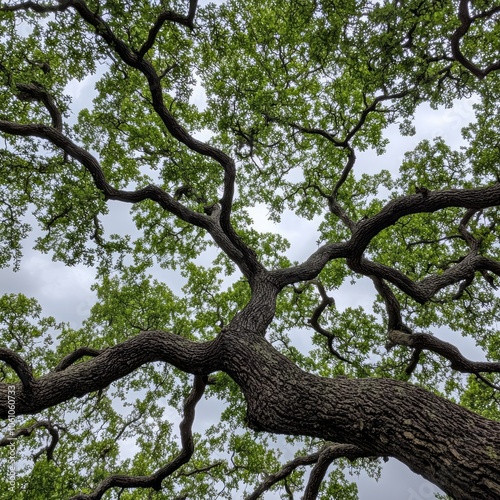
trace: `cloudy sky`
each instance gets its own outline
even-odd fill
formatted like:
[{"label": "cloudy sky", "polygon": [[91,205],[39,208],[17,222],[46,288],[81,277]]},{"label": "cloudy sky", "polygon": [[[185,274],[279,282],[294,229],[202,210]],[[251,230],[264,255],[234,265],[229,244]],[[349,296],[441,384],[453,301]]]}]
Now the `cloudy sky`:
[{"label": "cloudy sky", "polygon": [[[95,299],[90,289],[94,274],[93,270],[80,266],[69,268],[58,262],[52,262],[50,255],[44,255],[31,250],[33,239],[26,241],[26,247],[20,271],[15,273],[8,269],[0,270],[0,293],[22,293],[36,298],[43,307],[44,315],[54,316],[57,320],[68,322],[75,327],[86,317]],[[379,168],[396,169],[403,157],[404,152],[412,148],[419,140],[440,135],[452,146],[459,146],[461,142],[460,129],[472,116],[472,101],[461,101],[452,109],[434,111],[427,107],[422,107],[417,114],[415,121],[417,135],[411,138],[399,136],[397,127],[387,130],[387,136],[391,141],[386,155],[378,158],[373,152],[359,153],[356,167],[356,175]],[[378,483],[364,476],[357,479],[361,500],[423,500],[434,497],[434,491],[439,491],[396,460],[390,460],[384,467],[382,478]],[[292,244],[290,255],[292,259],[303,260],[316,249],[316,237],[313,226],[308,221],[286,218],[277,226],[267,221],[265,208],[258,206],[252,210],[257,229],[280,231]],[[358,305],[371,307],[374,294],[373,285],[367,280],[362,280],[354,286],[345,284],[335,296],[337,307],[341,309]],[[111,208],[111,215],[106,220],[106,233],[126,232],[129,223],[128,206],[114,204]],[[76,109],[88,106],[95,80],[95,76],[70,87]],[[202,415],[195,424],[195,430],[199,432],[215,420],[220,409],[215,401],[205,400],[199,403],[198,415]],[[472,343],[460,338],[460,347],[465,355],[477,359],[481,359],[481,353]],[[180,277],[169,276],[169,284],[175,292],[180,290]],[[202,104],[203,96],[199,91],[195,96],[195,100]],[[308,342],[297,338],[296,343],[304,342]]]}]

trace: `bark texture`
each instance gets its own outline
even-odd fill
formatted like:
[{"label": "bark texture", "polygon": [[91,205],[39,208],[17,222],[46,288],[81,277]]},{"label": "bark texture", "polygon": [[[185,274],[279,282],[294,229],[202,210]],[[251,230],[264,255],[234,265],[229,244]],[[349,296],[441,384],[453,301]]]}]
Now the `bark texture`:
[{"label": "bark texture", "polygon": [[[452,301],[460,298],[475,279],[482,276],[492,288],[500,272],[500,263],[481,249],[482,238],[472,236],[471,219],[488,208],[500,206],[500,182],[486,183],[483,188],[434,190],[420,186],[415,193],[394,198],[376,212],[355,221],[338,199],[356,162],[355,141],[373,113],[380,112],[383,103],[390,107],[405,97],[418,103],[425,99],[425,86],[441,85],[451,74],[452,64],[458,64],[480,80],[500,68],[498,60],[482,68],[462,53],[462,42],[472,24],[480,19],[493,20],[500,11],[499,6],[473,14],[469,0],[459,1],[455,31],[449,33],[451,55],[429,56],[429,61],[447,63],[442,69],[427,72],[402,91],[388,90],[386,83],[363,97],[364,107],[339,123],[329,124],[343,135],[335,136],[329,131],[262,113],[266,126],[277,124],[285,131],[319,137],[328,147],[339,148],[346,161],[333,184],[331,175],[296,192],[315,190],[328,213],[345,226],[347,237],[341,241],[326,241],[302,263],[268,271],[233,223],[232,213],[236,187],[237,162],[223,150],[196,138],[175,117],[164,85],[165,70],[158,71],[150,54],[164,25],[171,22],[194,31],[197,0],[190,0],[184,15],[169,10],[158,14],[139,47],[118,36],[105,15],[82,0],[61,0],[52,5],[29,1],[0,8],[1,12],[60,13],[71,14],[108,50],[127,78],[127,70],[142,80],[149,108],[165,135],[220,169],[221,177],[217,203],[201,208],[183,201],[178,189],[174,194],[151,183],[130,191],[113,186],[98,158],[74,140],[50,91],[35,83],[20,82],[13,85],[12,75],[1,65],[13,99],[36,104],[47,112],[47,123],[38,123],[39,111],[34,114],[33,123],[20,123],[17,116],[1,115],[0,130],[4,135],[40,139],[64,155],[64,167],[84,170],[104,199],[136,204],[148,200],[182,222],[200,228],[239,269],[251,288],[251,299],[212,342],[197,343],[165,331],[146,331],[131,339],[102,351],[79,346],[46,374],[36,379],[28,362],[12,350],[0,348],[0,359],[15,371],[20,381],[15,387],[0,383],[0,418],[8,419],[14,405],[16,415],[34,414],[68,400],[103,389],[146,363],[165,362],[195,376],[194,386],[185,403],[181,432],[182,450],[174,460],[150,476],[109,476],[92,492],[74,498],[99,500],[110,487],[144,487],[160,489],[162,480],[189,460],[195,447],[191,432],[196,403],[202,395],[210,373],[225,371],[241,388],[247,403],[248,424],[257,431],[315,437],[331,442],[315,454],[297,459],[266,480],[250,498],[255,498],[301,464],[316,464],[304,498],[315,498],[329,463],[337,457],[394,457],[459,500],[500,499],[500,422],[490,421],[430,392],[404,382],[388,379],[322,378],[302,370],[275,349],[264,337],[276,313],[276,299],[286,286],[315,280],[322,300],[311,317],[310,326],[329,340],[330,353],[345,362],[333,347],[333,335],[319,324],[322,312],[332,303],[318,277],[325,267],[335,259],[344,259],[351,271],[370,278],[385,303],[388,322],[388,348],[398,345],[414,349],[409,374],[415,369],[422,351],[427,350],[448,358],[453,369],[474,374],[494,387],[481,373],[500,372],[498,362],[480,363],[468,360],[453,346],[426,334],[414,333],[406,326],[394,288],[421,304],[428,302],[448,286],[461,284]],[[449,208],[464,210],[452,234],[441,236],[437,241],[458,238],[464,241],[464,255],[417,282],[402,270],[369,260],[366,249],[379,234],[405,217]],[[47,454],[52,453],[59,434],[49,421],[18,431],[16,436],[29,435],[37,425],[48,428],[54,439]],[[409,50],[416,23],[404,37]]]},{"label": "bark texture", "polygon": [[[146,362],[165,360],[187,371],[201,373],[221,369],[229,374],[241,387],[247,402],[249,426],[255,430],[284,434],[312,436],[334,442],[355,445],[363,456],[394,457],[457,499],[497,499],[500,495],[500,423],[487,420],[449,401],[410,384],[388,379],[370,379],[322,378],[303,371],[273,348],[262,336],[235,328],[228,328],[213,344],[176,345],[158,332],[150,332],[130,341],[127,347],[110,349],[92,359],[38,379],[30,390],[16,385],[16,414],[35,413],[68,399],[102,388]],[[7,418],[7,385],[0,387],[0,417]]]},{"label": "bark texture", "polygon": [[[257,343],[250,349],[254,352],[252,365],[242,371],[240,363],[236,377],[243,389],[248,402],[249,423],[257,430],[320,437],[331,441],[354,444],[376,456],[388,456],[396,458],[456,498],[471,499],[483,498],[494,499],[500,496],[499,458],[500,450],[500,425],[483,419],[464,409],[409,384],[385,379],[350,380],[338,379],[323,379],[303,373],[280,356],[270,354],[265,347]],[[262,353],[259,361],[255,352]]]}]

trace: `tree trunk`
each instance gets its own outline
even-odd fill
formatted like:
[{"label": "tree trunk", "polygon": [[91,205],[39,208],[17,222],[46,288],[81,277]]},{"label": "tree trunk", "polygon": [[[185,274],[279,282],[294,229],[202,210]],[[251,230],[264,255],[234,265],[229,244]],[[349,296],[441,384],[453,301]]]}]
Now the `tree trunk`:
[{"label": "tree trunk", "polygon": [[248,406],[248,422],[253,429],[275,433],[312,436],[335,442],[353,444],[378,456],[394,457],[456,499],[500,499],[500,423],[487,420],[447,400],[407,383],[386,379],[328,379],[305,373],[277,351],[263,337],[235,332],[227,332],[222,343],[224,351],[225,369],[243,390]]},{"label": "tree trunk", "polygon": [[[367,456],[394,457],[457,499],[484,500],[500,498],[500,423],[486,419],[427,391],[406,383],[389,379],[371,379],[324,378],[304,372],[269,344],[262,335],[251,333],[246,326],[250,318],[244,313],[234,318],[240,327],[231,326],[212,342],[198,343],[164,332],[147,332],[106,350],[94,358],[42,376],[27,387],[20,383],[10,386],[0,383],[0,417],[8,418],[8,394],[14,386],[16,415],[34,414],[65,401],[106,387],[145,363],[156,361],[167,362],[185,371],[201,375],[221,370],[229,374],[241,388],[247,402],[248,424],[255,430],[283,434],[312,436],[329,441],[355,445]],[[264,326],[268,318],[266,307],[256,308]]]}]

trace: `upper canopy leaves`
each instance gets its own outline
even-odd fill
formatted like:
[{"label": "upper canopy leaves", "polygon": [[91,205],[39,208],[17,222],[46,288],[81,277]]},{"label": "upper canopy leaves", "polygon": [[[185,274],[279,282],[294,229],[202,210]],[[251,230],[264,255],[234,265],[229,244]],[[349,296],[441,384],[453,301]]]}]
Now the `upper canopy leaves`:
[{"label": "upper canopy leaves", "polygon": [[[162,364],[141,364],[118,380],[83,400],[66,402],[45,411],[43,423],[26,420],[27,454],[52,454],[37,433],[43,428],[53,436],[68,432],[57,466],[38,461],[30,473],[41,494],[69,495],[74,490],[90,490],[110,473],[144,476],[182,458],[196,441],[192,464],[175,470],[177,483],[164,481],[165,495],[189,493],[193,498],[232,497],[242,481],[255,487],[278,463],[278,450],[267,451],[269,436],[232,432],[245,418],[237,374],[224,360],[200,360],[195,353],[212,348],[227,331],[239,337],[266,334],[274,346],[306,371],[324,376],[410,378],[433,391],[460,399],[463,404],[496,420],[498,415],[474,378],[463,380],[448,368],[476,374],[495,391],[498,370],[464,369],[444,343],[414,347],[404,335],[444,327],[472,337],[492,361],[499,359],[497,282],[500,275],[497,208],[500,204],[498,8],[485,2],[418,0],[391,1],[235,0],[198,7],[196,1],[104,1],[62,0],[51,3],[4,3],[0,10],[0,129],[4,142],[0,152],[0,266],[20,264],[22,244],[32,223],[38,223],[36,248],[69,265],[83,264],[97,268],[97,304],[80,330],[39,318],[38,304],[19,294],[0,297],[0,334],[8,349],[25,356],[26,364],[4,353],[9,367],[1,373],[6,384],[21,376],[26,390],[32,390],[26,371],[59,373],[89,357],[112,356],[111,346],[126,350],[143,329],[158,342]],[[424,102],[434,109],[450,108],[465,97],[474,100],[476,120],[463,126],[463,150],[456,150],[441,137],[426,137],[400,160],[391,156],[381,170],[359,164],[360,152],[384,155],[391,139],[415,133],[414,115]],[[207,395],[227,403],[219,428],[209,427],[205,437],[191,435],[188,421],[207,384]],[[305,441],[306,458],[289,464],[288,491],[303,487],[298,465],[319,463],[333,451]],[[363,294],[373,285],[373,312],[365,303],[336,305],[335,300],[357,281]],[[326,495],[351,499],[353,492],[338,468],[323,488]],[[131,203],[136,230],[108,227],[119,219],[112,207],[116,201]],[[181,451],[167,419],[165,404],[183,414]],[[291,258],[286,236],[294,223],[303,234],[303,247]],[[181,273],[169,287],[150,275],[156,264]],[[119,445],[137,435],[135,458],[122,458]],[[55,329],[62,333],[54,347],[45,350],[33,339],[53,337]],[[200,378],[201,365],[226,369],[213,379]],[[184,372],[165,366],[165,361],[197,374],[192,388]],[[18,493],[36,499],[30,485]],[[312,332],[312,345],[296,339]],[[215,448],[223,455],[215,462],[210,454]]]}]

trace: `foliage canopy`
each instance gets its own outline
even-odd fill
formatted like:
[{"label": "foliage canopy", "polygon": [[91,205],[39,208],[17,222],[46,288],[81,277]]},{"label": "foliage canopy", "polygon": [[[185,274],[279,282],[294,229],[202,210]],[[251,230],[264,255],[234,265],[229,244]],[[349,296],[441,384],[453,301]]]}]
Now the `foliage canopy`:
[{"label": "foliage canopy", "polygon": [[[273,490],[286,498],[357,498],[348,474],[364,469],[377,477],[380,458],[395,457],[458,499],[500,497],[500,433],[498,401],[500,356],[498,277],[500,273],[499,219],[500,6],[484,1],[233,0],[199,6],[197,1],[134,1],[56,0],[49,2],[2,2],[0,9],[0,187],[0,267],[21,267],[23,243],[35,224],[35,249],[71,266],[83,264],[94,270],[96,302],[80,329],[44,316],[38,302],[21,294],[0,295],[0,414],[9,417],[9,393],[15,387],[16,428],[6,428],[0,451],[7,459],[14,441],[20,466],[15,484],[8,483],[9,460],[2,461],[1,498],[41,499],[252,498]],[[466,99],[474,103],[474,118],[462,128],[463,146],[457,150],[438,135],[421,141],[399,161],[388,155],[386,169],[367,168],[362,152],[383,156],[397,125],[401,136],[415,135],[414,113],[425,104],[435,109],[453,108]],[[337,307],[334,300],[351,282],[373,287],[373,308]],[[219,420],[200,435],[191,431],[196,403],[203,397],[223,409]],[[467,335],[483,350],[486,361],[469,361],[448,341]],[[130,205],[135,228],[126,234],[115,231],[118,201]],[[292,248],[285,235],[292,224],[310,229],[300,250]],[[284,465],[280,450],[287,442],[297,457]],[[266,213],[266,220],[253,220],[256,213]],[[178,284],[167,284],[174,270]]]}]

